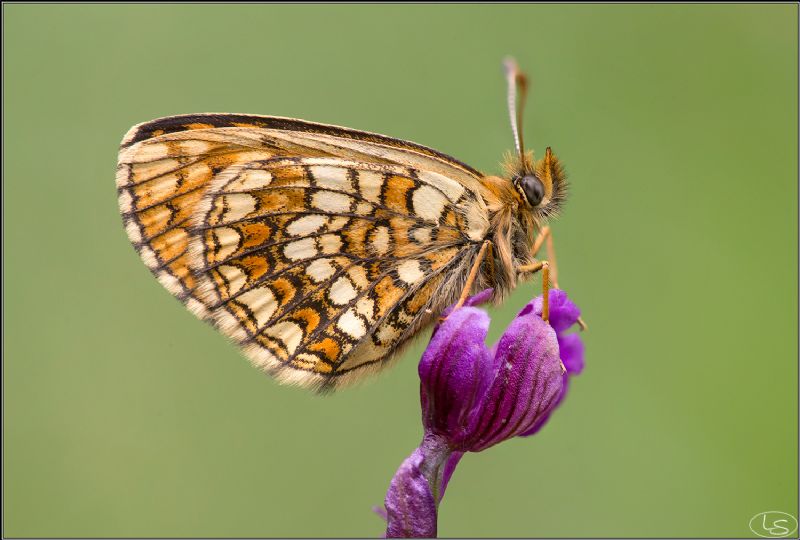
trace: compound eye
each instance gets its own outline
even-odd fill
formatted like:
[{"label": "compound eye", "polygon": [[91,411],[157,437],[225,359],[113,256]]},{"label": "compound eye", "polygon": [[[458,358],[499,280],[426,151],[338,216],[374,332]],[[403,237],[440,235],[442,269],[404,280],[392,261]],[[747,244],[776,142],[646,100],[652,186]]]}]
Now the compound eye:
[{"label": "compound eye", "polygon": [[539,205],[544,197],[544,187],[541,181],[536,176],[530,175],[526,175],[520,181],[523,191],[529,204],[534,207]]}]

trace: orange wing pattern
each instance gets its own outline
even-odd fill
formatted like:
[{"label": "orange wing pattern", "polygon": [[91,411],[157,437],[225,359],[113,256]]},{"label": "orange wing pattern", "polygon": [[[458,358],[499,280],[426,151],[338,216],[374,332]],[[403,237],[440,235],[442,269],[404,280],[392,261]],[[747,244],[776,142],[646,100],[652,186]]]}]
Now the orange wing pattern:
[{"label": "orange wing pattern", "polygon": [[130,239],[159,280],[201,318],[208,318],[241,346],[254,363],[280,380],[324,390],[345,385],[385,366],[403,344],[456,297],[489,226],[475,174],[462,164],[416,145],[328,126],[325,133],[236,126],[223,129],[195,122],[181,132],[135,127],[123,141],[118,178],[121,208]]}]

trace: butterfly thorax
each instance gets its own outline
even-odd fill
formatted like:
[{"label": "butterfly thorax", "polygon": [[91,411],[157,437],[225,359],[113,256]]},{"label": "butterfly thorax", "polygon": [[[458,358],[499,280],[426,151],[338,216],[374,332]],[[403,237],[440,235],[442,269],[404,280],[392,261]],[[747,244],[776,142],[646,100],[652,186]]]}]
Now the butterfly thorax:
[{"label": "butterfly thorax", "polygon": [[516,286],[518,278],[517,267],[533,263],[534,256],[532,249],[535,236],[540,227],[532,210],[528,207],[511,180],[495,176],[484,176],[481,181],[483,188],[482,195],[488,210],[490,225],[487,238],[492,242],[492,253],[484,267],[483,276],[486,285],[495,288],[495,300],[500,301]]}]

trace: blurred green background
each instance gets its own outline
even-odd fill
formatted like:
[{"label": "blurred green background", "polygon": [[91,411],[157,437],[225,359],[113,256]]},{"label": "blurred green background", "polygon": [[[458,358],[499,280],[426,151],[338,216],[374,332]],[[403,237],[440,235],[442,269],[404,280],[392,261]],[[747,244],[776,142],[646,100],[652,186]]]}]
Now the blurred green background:
[{"label": "blurred green background", "polygon": [[[282,115],[370,130],[429,145],[491,173],[511,144],[500,59],[512,53],[534,79],[525,139],[540,153],[549,144],[564,161],[571,178],[571,198],[555,226],[562,285],[584,310],[587,367],[546,429],[532,439],[517,439],[462,460],[440,509],[441,536],[753,536],[747,522],[762,510],[797,513],[797,5],[391,5],[216,5],[4,5],[3,226],[4,256],[4,536],[380,536],[384,525],[369,509],[382,501],[391,476],[421,439],[416,362],[427,340],[424,336],[396,368],[366,385],[324,399],[274,382],[254,369],[219,333],[195,319],[152,278],[127,241],[118,214],[114,181],[117,145],[130,125],[168,114],[220,111]],[[503,308],[493,310],[492,341],[535,291],[523,285]]]}]

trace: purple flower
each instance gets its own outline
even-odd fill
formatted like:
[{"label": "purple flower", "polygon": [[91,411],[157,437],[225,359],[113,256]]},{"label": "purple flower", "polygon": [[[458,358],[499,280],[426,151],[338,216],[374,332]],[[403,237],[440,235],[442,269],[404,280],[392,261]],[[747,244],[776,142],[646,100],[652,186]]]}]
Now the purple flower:
[{"label": "purple flower", "polygon": [[541,429],[555,407],[563,400],[569,375],[579,373],[583,366],[583,344],[576,334],[564,334],[578,319],[580,312],[561,290],[550,290],[550,324],[541,319],[542,297],[537,297],[520,312],[494,347],[490,350],[485,343],[489,322],[488,314],[472,306],[490,296],[486,291],[470,299],[462,308],[450,313],[436,329],[420,362],[422,420],[425,432],[421,444],[398,470],[386,495],[387,537],[435,537],[438,505],[456,466],[465,452],[479,452],[515,436],[529,436]]},{"label": "purple flower", "polygon": [[[530,436],[538,432],[549,419],[551,413],[564,399],[568,389],[570,377],[581,373],[584,367],[584,347],[580,336],[576,334],[565,334],[578,320],[580,316],[580,309],[568,299],[564,291],[557,289],[552,289],[549,294],[550,310],[550,323],[556,333],[561,359],[566,371],[563,375],[563,382],[561,391],[550,411],[546,414],[534,425],[520,436]],[[542,297],[538,297],[524,307],[520,315],[531,311],[536,314],[541,315],[542,311]]]}]

